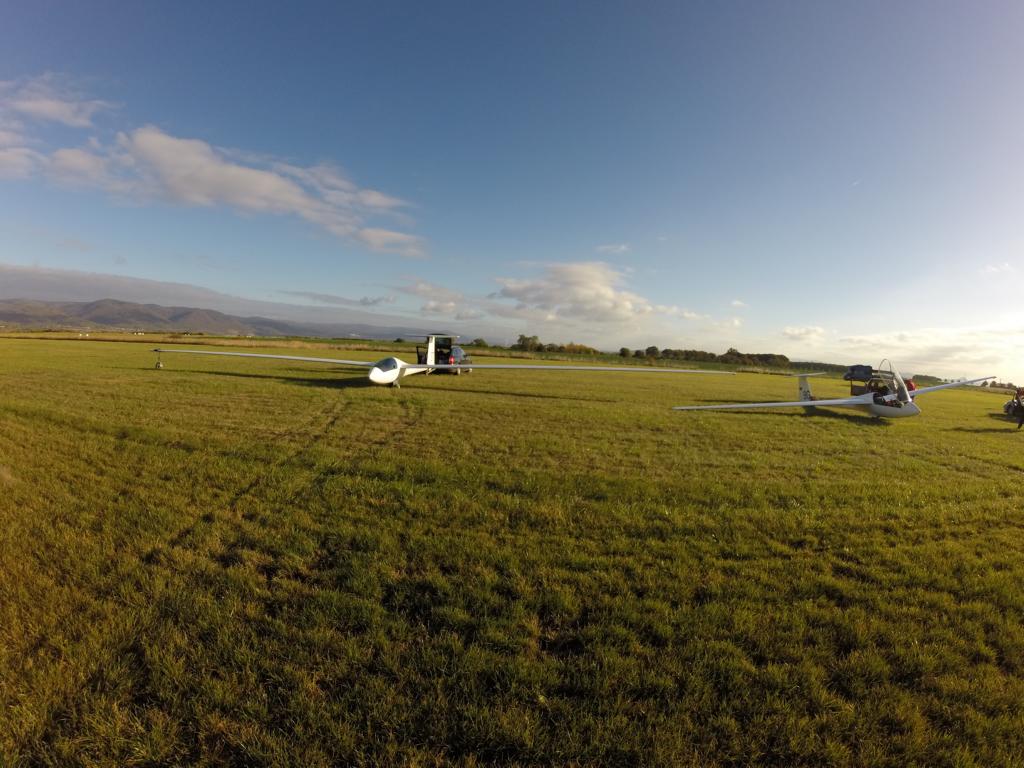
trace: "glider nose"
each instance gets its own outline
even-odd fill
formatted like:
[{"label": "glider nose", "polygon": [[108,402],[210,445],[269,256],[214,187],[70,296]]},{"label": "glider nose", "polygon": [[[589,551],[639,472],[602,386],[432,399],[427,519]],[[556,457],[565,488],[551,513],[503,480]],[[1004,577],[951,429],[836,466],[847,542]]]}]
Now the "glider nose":
[{"label": "glider nose", "polygon": [[394,358],[388,358],[379,362],[370,369],[369,374],[370,381],[375,384],[386,385],[395,383],[401,374],[401,368],[398,363]]}]

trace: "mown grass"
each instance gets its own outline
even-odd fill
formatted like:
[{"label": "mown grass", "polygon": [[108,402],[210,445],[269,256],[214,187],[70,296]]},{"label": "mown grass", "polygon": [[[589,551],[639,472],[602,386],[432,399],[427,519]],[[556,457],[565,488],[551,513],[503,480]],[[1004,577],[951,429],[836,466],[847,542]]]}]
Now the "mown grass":
[{"label": "mown grass", "polygon": [[[366,386],[362,374],[273,361],[168,357],[163,371],[139,345],[0,339],[0,765],[1020,765],[1024,750],[1024,523],[1021,516],[1024,435],[996,415],[1003,400],[980,391],[949,391],[922,398],[923,418],[889,423],[844,413],[678,413],[669,405],[793,396],[794,380],[771,376],[701,377],[475,372],[470,376],[417,376],[400,390]],[[815,380],[819,395],[839,395],[842,382]]]}]

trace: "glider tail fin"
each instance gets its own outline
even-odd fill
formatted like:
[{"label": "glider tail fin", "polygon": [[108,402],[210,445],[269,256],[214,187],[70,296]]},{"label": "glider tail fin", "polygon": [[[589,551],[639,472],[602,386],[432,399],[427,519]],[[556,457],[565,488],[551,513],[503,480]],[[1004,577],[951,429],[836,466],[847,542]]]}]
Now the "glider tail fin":
[{"label": "glider tail fin", "polygon": [[805,375],[798,378],[799,398],[802,401],[811,401],[813,399],[808,379]]},{"label": "glider tail fin", "polygon": [[803,402],[809,402],[815,400],[812,395],[808,378],[811,376],[818,376],[823,375],[823,371],[816,373],[807,373],[791,374],[798,378],[798,382],[799,400]]}]

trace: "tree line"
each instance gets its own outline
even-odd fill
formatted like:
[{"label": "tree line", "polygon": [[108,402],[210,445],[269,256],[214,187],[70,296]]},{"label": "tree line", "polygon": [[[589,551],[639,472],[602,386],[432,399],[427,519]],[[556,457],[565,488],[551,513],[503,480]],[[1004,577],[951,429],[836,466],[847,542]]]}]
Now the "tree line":
[{"label": "tree line", "polygon": [[[619,352],[619,356],[644,359],[726,363],[725,364],[783,368],[789,368],[792,364],[786,355],[772,353],[743,353],[731,347],[723,355],[701,350],[685,349],[659,348],[653,345],[642,349],[631,349],[623,346]],[[536,336],[529,336],[524,334],[519,336],[517,342],[510,346],[511,350],[531,352],[549,352],[594,355],[602,354],[599,350],[589,346],[572,342],[565,344],[544,343]],[[488,346],[483,339],[473,341],[473,346]],[[844,370],[840,365],[835,367]]]},{"label": "tree line", "polygon": [[[620,348],[618,355],[625,358],[698,362],[793,370],[808,372],[824,372],[841,374],[847,371],[848,365],[811,361],[791,361],[785,354],[771,353],[743,353],[733,347],[721,354],[701,350],[662,348],[653,345],[642,349]],[[572,342],[565,344],[546,343],[541,341],[538,336],[521,334],[516,342],[508,346],[511,350],[536,353],[561,353],[587,355],[597,355],[606,354],[590,346]],[[940,383],[940,379],[925,374],[913,377],[923,383]],[[482,348],[492,347],[486,340],[477,337],[468,346]],[[999,386],[1014,389],[1014,384],[991,384]],[[501,345],[492,345],[497,349],[503,349]]]},{"label": "tree line", "polygon": [[595,355],[601,354],[599,350],[585,345],[572,342],[565,344],[544,343],[540,341],[538,336],[519,335],[517,342],[511,345],[512,350],[531,352],[547,352]]},{"label": "tree line", "polygon": [[644,349],[631,350],[626,347],[622,347],[619,352],[619,356],[649,359],[660,359],[702,362],[714,362],[738,365],[746,365],[768,367],[787,368],[792,364],[786,355],[773,353],[743,353],[734,348],[729,348],[724,354],[718,354],[701,350],[683,349],[659,348],[655,346],[650,346]]}]

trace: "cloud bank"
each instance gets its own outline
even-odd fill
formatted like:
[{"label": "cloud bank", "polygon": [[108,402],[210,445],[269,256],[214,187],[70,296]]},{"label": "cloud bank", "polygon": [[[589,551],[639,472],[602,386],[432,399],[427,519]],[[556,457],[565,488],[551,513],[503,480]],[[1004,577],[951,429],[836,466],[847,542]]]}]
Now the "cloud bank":
[{"label": "cloud bank", "polygon": [[194,207],[223,206],[245,214],[293,215],[347,242],[358,243],[373,251],[414,258],[425,255],[422,238],[371,223],[409,206],[405,201],[377,190],[359,187],[333,166],[325,163],[304,167],[271,157],[254,156],[235,150],[215,147],[201,139],[177,137],[152,124],[118,132],[106,142],[90,134],[76,147],[47,147],[41,137],[31,135],[32,128],[52,122],[74,129],[94,129],[94,117],[111,107],[107,102],[82,97],[59,78],[49,75],[24,81],[0,83],[0,178],[22,179],[40,175],[64,186],[96,188],[132,202],[159,201]]},{"label": "cloud bank", "polygon": [[321,304],[340,306],[360,306],[367,307],[393,303],[397,300],[394,295],[388,295],[372,297],[364,296],[359,299],[351,299],[335,295],[316,292],[289,290],[280,290],[280,294],[308,300]]},{"label": "cloud bank", "polygon": [[690,319],[701,317],[696,313],[674,306],[660,305],[622,287],[625,282],[625,273],[604,262],[547,263],[541,275],[529,279],[497,278],[500,288],[491,298],[513,300],[517,311],[527,313],[542,313],[546,320],[564,319],[603,323],[625,322],[653,314]]},{"label": "cloud bank", "polygon": [[112,105],[107,102],[87,98],[77,91],[69,79],[51,73],[19,81],[0,81],[0,96],[3,100],[3,110],[10,116],[3,116],[9,123],[20,127],[19,118],[60,123],[73,128],[89,128],[93,126],[93,116],[100,111],[109,109]]},{"label": "cloud bank", "polygon": [[422,314],[463,321],[481,320],[486,318],[511,321],[522,330],[576,338],[596,343],[613,343],[609,340],[624,338],[643,339],[679,338],[677,321],[711,320],[708,316],[683,308],[658,304],[626,288],[628,273],[604,262],[584,262],[531,264],[540,273],[522,278],[496,277],[498,289],[485,296],[474,296],[428,280],[410,277],[405,284],[394,287],[396,291],[423,300],[418,310]]},{"label": "cloud bank", "polygon": [[824,338],[825,332],[824,328],[817,326],[788,326],[782,329],[782,335],[789,339],[802,342],[813,343],[821,341]]}]

